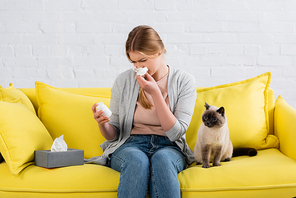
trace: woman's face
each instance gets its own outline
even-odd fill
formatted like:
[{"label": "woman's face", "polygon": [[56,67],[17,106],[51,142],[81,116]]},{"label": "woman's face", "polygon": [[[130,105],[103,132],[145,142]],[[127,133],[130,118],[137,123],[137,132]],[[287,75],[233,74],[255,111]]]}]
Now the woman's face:
[{"label": "woman's face", "polygon": [[128,53],[131,61],[137,69],[138,68],[142,68],[146,67],[148,68],[148,72],[152,77],[162,65],[163,61],[162,53],[160,52],[154,55],[148,56],[146,56],[136,51],[137,52],[133,52],[133,51]]}]

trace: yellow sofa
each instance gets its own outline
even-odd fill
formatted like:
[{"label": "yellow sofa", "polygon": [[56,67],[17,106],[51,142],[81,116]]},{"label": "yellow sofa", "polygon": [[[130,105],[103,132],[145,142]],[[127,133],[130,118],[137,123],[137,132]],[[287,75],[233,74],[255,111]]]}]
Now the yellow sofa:
[{"label": "yellow sofa", "polygon": [[[97,102],[102,101],[108,104],[111,93],[110,88],[56,88],[37,81],[35,88],[23,88],[15,89],[12,83],[7,89],[0,86],[0,118],[4,120],[9,119],[6,123],[0,120],[0,150],[5,160],[0,165],[0,197],[28,197],[32,198],[51,197],[100,197],[104,198],[115,197],[119,180],[120,174],[110,168],[94,164],[88,164],[50,169],[34,166],[32,149],[49,149],[53,139],[62,134],[69,148],[84,149],[86,158],[101,155],[102,151],[99,146],[105,140],[100,134],[96,123],[92,117],[91,105]],[[238,197],[242,198],[259,197],[296,197],[296,110],[289,106],[281,96],[275,101],[274,92],[269,86],[271,78],[271,73],[266,73],[259,76],[238,82],[207,88],[197,88],[197,99],[194,114],[186,135],[187,142],[192,150],[196,141],[197,131],[201,121],[200,117],[204,109],[203,105],[205,101],[211,105],[224,106],[229,121],[230,135],[234,147],[241,147],[250,146],[259,150],[257,156],[251,157],[245,156],[235,157],[229,162],[222,162],[221,166],[205,169],[198,165],[193,164],[179,174],[179,179],[183,198],[208,197]],[[29,135],[42,133],[43,135],[37,138],[27,139]],[[17,121],[7,128],[8,122],[16,116]],[[32,127],[39,125],[40,130],[32,132]],[[28,159],[15,159],[27,155],[30,154]],[[10,130],[14,130],[15,136],[11,137]],[[38,145],[29,148],[35,141]],[[50,140],[45,134],[50,134]],[[14,110],[12,114],[9,109]],[[13,145],[17,141],[17,146]],[[30,127],[26,128],[27,123]]]}]

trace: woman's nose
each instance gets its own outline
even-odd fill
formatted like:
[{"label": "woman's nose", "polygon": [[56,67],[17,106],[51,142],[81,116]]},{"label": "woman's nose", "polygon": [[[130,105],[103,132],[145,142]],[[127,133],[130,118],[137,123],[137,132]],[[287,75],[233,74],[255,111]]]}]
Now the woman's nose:
[{"label": "woman's nose", "polygon": [[133,64],[135,65],[134,66],[138,69],[142,67],[142,64],[138,62],[137,62]]}]

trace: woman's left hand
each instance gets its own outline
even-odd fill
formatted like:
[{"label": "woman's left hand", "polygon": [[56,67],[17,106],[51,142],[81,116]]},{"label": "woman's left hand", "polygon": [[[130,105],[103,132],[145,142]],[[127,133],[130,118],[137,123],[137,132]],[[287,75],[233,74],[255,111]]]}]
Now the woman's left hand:
[{"label": "woman's left hand", "polygon": [[145,91],[151,95],[158,94],[156,93],[161,93],[159,88],[156,82],[150,74],[146,73],[144,77],[143,77],[139,75],[137,75],[137,81],[140,87]]}]

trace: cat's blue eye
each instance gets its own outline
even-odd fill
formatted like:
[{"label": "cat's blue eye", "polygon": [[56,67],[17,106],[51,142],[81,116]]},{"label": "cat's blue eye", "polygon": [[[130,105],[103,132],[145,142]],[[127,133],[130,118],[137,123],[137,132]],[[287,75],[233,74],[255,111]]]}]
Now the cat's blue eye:
[{"label": "cat's blue eye", "polygon": [[213,121],[217,121],[217,118],[214,118]]},{"label": "cat's blue eye", "polygon": [[209,118],[206,116],[204,116],[204,120],[207,120]]}]

